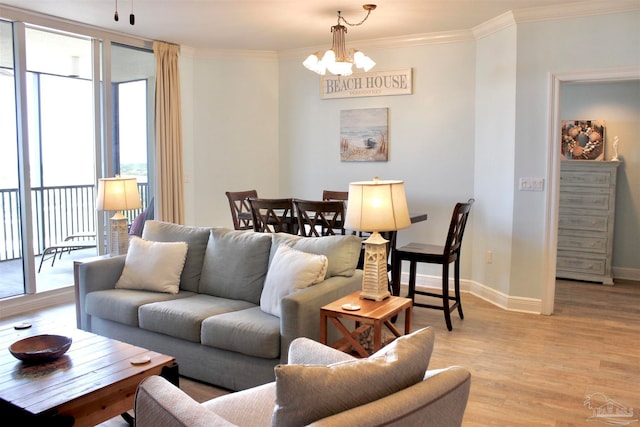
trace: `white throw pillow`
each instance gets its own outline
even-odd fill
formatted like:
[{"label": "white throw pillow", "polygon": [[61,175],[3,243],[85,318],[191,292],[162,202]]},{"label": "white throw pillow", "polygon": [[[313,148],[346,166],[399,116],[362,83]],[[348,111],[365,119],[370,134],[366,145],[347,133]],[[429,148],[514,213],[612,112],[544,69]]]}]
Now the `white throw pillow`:
[{"label": "white throw pillow", "polygon": [[285,245],[280,245],[274,255],[266,275],[265,283],[261,294],[260,305],[262,311],[280,317],[281,313],[281,299],[292,293],[323,281],[327,270],[328,260],[326,256],[310,254],[293,249]]},{"label": "white throw pillow", "polygon": [[137,237],[131,237],[123,271],[115,287],[125,289],[144,290],[177,294],[179,290],[180,278],[185,263],[188,246],[187,242],[157,242],[145,240]]}]

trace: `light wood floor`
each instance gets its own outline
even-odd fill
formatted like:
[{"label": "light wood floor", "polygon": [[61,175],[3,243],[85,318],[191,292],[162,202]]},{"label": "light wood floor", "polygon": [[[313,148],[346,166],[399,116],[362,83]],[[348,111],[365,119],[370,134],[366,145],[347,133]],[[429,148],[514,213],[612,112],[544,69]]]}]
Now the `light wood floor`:
[{"label": "light wood floor", "polygon": [[[506,311],[472,295],[463,294],[464,321],[453,315],[453,332],[447,331],[441,311],[414,308],[413,329],[431,325],[436,331],[436,341],[430,365],[432,369],[455,365],[466,366],[472,373],[471,393],[463,422],[464,426],[552,426],[561,427],[595,425],[587,420],[594,412],[583,404],[591,393],[602,393],[624,407],[634,409],[636,420],[640,417],[640,283],[617,281],[614,287],[568,281],[557,281],[555,315],[545,316]],[[183,378],[180,387],[199,402],[227,392],[216,388]],[[51,311],[48,315],[67,316],[74,323],[74,311],[70,306],[60,310]],[[116,418],[100,425],[104,427],[120,427],[127,424]]]}]

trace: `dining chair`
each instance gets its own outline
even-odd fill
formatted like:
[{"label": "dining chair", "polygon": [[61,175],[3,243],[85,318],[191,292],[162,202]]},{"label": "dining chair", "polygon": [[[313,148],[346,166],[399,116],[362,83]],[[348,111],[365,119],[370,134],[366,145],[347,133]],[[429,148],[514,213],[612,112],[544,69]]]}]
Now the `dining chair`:
[{"label": "dining chair", "polygon": [[346,202],[348,199],[348,191],[339,191],[327,190],[323,190],[323,193],[322,200],[327,201],[342,201]]},{"label": "dining chair", "polygon": [[229,192],[230,191],[225,192],[226,196],[228,199],[233,222],[234,228],[236,230],[249,230],[254,228],[253,223],[253,219],[250,206],[248,200],[250,198],[257,198],[257,190],[247,190],[249,191]]},{"label": "dining chair", "polygon": [[344,222],[345,211],[343,202],[338,200],[326,201],[312,201],[295,199],[294,202],[298,224],[298,228],[300,235],[308,237],[317,237],[340,234],[345,235]]},{"label": "dining chair", "polygon": [[289,198],[279,199],[272,199],[250,198],[248,200],[252,212],[254,232],[284,232],[292,234],[297,234],[297,222],[294,216],[294,210],[293,199]]},{"label": "dining chair", "polygon": [[[457,203],[454,208],[446,240],[444,246],[420,243],[410,243],[395,250],[392,276],[398,283],[393,285],[399,287],[402,261],[410,261],[409,286],[408,297],[412,299],[414,306],[443,310],[448,331],[452,330],[451,318],[450,314],[456,307],[460,318],[464,319],[461,302],[460,291],[460,255],[462,240],[468,218],[474,199],[469,199],[467,203]],[[416,274],[416,266],[418,262],[442,265],[442,293],[421,291],[415,290]],[[428,304],[415,302],[415,295],[420,295],[442,299],[441,305]],[[449,296],[449,265],[454,262],[454,296]]]}]

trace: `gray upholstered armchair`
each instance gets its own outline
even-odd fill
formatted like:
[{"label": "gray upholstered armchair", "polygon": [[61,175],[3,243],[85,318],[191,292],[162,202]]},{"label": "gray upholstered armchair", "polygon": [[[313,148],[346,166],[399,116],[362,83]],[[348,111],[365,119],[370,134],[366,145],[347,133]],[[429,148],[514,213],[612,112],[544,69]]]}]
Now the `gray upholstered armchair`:
[{"label": "gray upholstered armchair", "polygon": [[293,340],[289,353],[289,364],[275,367],[276,381],[256,387],[218,397],[200,404],[161,377],[149,377],[140,384],[136,397],[136,427],[156,426],[299,426],[303,425],[326,426],[423,425],[440,426],[461,426],[470,386],[470,372],[462,367],[453,367],[437,370],[426,370],[433,346],[434,334],[429,327],[400,338],[367,359],[358,359],[306,338]]}]

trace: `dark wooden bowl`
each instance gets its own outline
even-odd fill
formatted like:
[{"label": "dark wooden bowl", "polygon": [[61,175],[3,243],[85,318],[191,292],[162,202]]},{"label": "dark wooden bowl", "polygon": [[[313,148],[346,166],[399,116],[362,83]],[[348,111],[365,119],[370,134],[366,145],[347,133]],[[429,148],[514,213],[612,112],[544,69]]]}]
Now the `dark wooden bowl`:
[{"label": "dark wooden bowl", "polygon": [[27,363],[36,364],[55,360],[59,358],[68,350],[72,343],[72,339],[68,337],[56,335],[46,335],[38,335],[20,340],[12,344],[9,349],[10,353],[15,357]]}]

